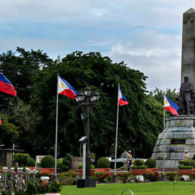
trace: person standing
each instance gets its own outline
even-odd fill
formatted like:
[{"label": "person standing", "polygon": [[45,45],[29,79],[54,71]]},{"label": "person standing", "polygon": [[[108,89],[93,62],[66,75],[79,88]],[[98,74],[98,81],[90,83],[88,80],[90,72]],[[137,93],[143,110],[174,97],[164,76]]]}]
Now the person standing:
[{"label": "person standing", "polygon": [[127,160],[127,164],[128,162],[127,166],[127,170],[130,171],[130,169],[132,162],[132,153],[130,149],[127,154],[127,158],[126,156]]},{"label": "person standing", "polygon": [[190,158],[188,153],[189,152],[185,151],[184,156],[184,160],[186,160]]}]

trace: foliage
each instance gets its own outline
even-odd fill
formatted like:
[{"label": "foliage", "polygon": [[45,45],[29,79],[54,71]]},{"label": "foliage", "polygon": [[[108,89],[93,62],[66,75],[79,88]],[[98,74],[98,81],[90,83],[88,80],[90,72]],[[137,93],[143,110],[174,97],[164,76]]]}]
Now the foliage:
[{"label": "foliage", "polygon": [[[93,164],[90,165],[91,169],[95,169],[95,165]],[[82,169],[83,167],[81,163],[78,167],[78,169]]]},{"label": "foliage", "polygon": [[[129,101],[134,103],[120,108],[120,114],[124,116],[119,120],[118,151],[120,153],[130,148],[134,149],[137,156],[150,157],[158,135],[162,129],[162,104],[158,101],[150,94],[146,94],[146,86],[145,81],[147,77],[142,72],[129,68],[124,62],[114,63],[108,56],[103,56],[97,52],[84,53],[77,51],[64,56],[61,60],[54,60],[49,58],[46,54],[39,50],[35,50],[27,51],[22,48],[17,48],[15,52],[9,51],[0,55],[0,70],[13,84],[17,91],[18,97],[14,98],[6,94],[0,94],[0,100],[2,103],[0,106],[2,114],[6,114],[7,119],[6,124],[0,126],[1,131],[0,142],[10,144],[17,143],[29,153],[34,156],[40,151],[46,154],[50,154],[54,152],[53,144],[55,135],[54,131],[55,127],[56,105],[56,89],[57,73],[68,81],[78,91],[88,86],[100,93],[100,99],[94,109],[90,114],[90,129],[94,129],[90,133],[91,151],[95,152],[97,158],[104,156],[112,156],[114,153],[116,106],[115,108],[117,93],[117,86],[119,82],[123,93]],[[75,101],[64,96],[59,96],[59,101],[58,156],[64,156],[68,152],[76,156],[79,155],[78,139],[86,133],[86,121],[80,119],[80,114],[87,111],[82,110]]]},{"label": "foliage", "polygon": [[189,166],[180,165],[177,167],[180,169],[192,169],[193,167],[194,166],[190,166],[188,165]]},{"label": "foliage", "polygon": [[53,168],[54,166],[55,161],[53,156],[49,155],[45,156],[41,161],[41,167],[44,168]]},{"label": "foliage", "polygon": [[144,161],[140,159],[136,159],[134,162],[134,166],[143,166],[144,165]]},{"label": "foliage", "polygon": [[72,155],[70,153],[66,153],[64,158],[62,162],[64,166],[64,171],[67,171],[71,169],[71,165]]},{"label": "foliage", "polygon": [[113,174],[109,172],[96,172],[92,175],[93,177],[93,179],[95,179],[100,183],[108,183],[112,178]]},{"label": "foliage", "polygon": [[27,188],[26,193],[30,195],[38,193],[38,184],[34,184],[30,182],[27,184]]},{"label": "foliage", "polygon": [[109,168],[110,167],[110,163],[108,159],[105,157],[100,157],[97,162],[97,168]]},{"label": "foliage", "polygon": [[143,165],[138,165],[136,166],[132,166],[132,169],[146,169],[148,167]]},{"label": "foliage", "polygon": [[73,171],[72,170],[62,173],[60,173],[59,178],[60,184],[65,185],[72,185],[76,184],[76,182],[79,176],[79,172]]},{"label": "foliage", "polygon": [[27,166],[35,166],[35,160],[33,158],[29,157],[27,162]]},{"label": "foliage", "polygon": [[9,115],[1,113],[0,114],[2,120],[2,124],[0,126],[0,143],[5,144],[7,145],[5,146],[10,146],[11,144],[16,142],[16,141],[19,137],[19,128],[13,123],[12,122],[9,116]]},{"label": "foliage", "polygon": [[156,90],[150,91],[150,95],[153,96],[156,100],[162,104],[165,104],[163,103],[164,101],[164,94],[170,99],[177,104],[179,104],[178,100],[179,94],[177,90],[175,89],[171,90],[173,89],[166,89],[166,91],[161,90],[157,88],[154,89]]},{"label": "foliage", "polygon": [[31,164],[33,160],[30,156],[29,154],[25,153],[17,153],[15,154],[14,155],[14,162],[17,162],[19,166],[31,166]]},{"label": "foliage", "polygon": [[52,182],[49,182],[44,185],[40,184],[42,183],[38,183],[32,184],[34,183],[28,183],[27,187],[26,194],[30,195],[32,194],[43,193],[60,192],[60,190],[61,188],[59,183],[55,181],[50,181]]},{"label": "foliage", "polygon": [[155,168],[156,166],[156,160],[151,158],[150,158],[146,160],[145,165],[149,168]]},{"label": "foliage", "polygon": [[61,172],[70,170],[71,169],[71,165],[72,155],[70,153],[66,153],[64,158],[61,160],[59,161],[58,159],[57,164],[58,170]]},{"label": "foliage", "polygon": [[195,155],[193,155],[192,160],[194,160],[195,162]]},{"label": "foliage", "polygon": [[127,183],[131,182],[132,178],[133,178],[134,181],[135,177],[134,179],[134,175],[133,175],[129,172],[125,173],[118,173],[117,175],[121,183]]},{"label": "foliage", "polygon": [[144,174],[144,178],[149,180],[150,181],[158,181],[161,177],[161,173],[155,172],[153,173],[146,173]]},{"label": "foliage", "polygon": [[178,180],[178,173],[176,172],[169,172],[165,174],[167,178],[171,181],[175,181]]},{"label": "foliage", "polygon": [[181,160],[179,161],[179,165],[186,166],[190,166],[195,167],[195,161],[192,159],[188,159],[186,160]]}]

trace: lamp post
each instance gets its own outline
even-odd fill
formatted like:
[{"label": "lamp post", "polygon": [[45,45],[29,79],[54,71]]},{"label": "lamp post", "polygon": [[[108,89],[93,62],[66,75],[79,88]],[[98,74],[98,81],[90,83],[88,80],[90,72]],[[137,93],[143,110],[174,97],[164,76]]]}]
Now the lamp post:
[{"label": "lamp post", "polygon": [[87,127],[86,136],[88,137],[87,142],[87,146],[86,163],[86,179],[84,183],[85,183],[83,187],[95,187],[94,184],[93,180],[90,177],[90,168],[91,164],[90,149],[90,125],[89,118],[90,112],[92,109],[96,104],[96,103],[99,99],[99,93],[96,92],[92,90],[88,87],[86,87],[83,91],[79,92],[77,96],[76,97],[76,102],[78,102],[85,111],[87,116]]}]

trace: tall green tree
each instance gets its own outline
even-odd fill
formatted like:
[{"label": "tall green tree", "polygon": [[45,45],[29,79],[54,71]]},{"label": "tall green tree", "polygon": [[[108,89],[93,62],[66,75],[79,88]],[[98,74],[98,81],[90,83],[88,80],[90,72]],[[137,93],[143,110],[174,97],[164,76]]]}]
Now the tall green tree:
[{"label": "tall green tree", "polygon": [[[135,148],[136,155],[146,157],[150,156],[158,134],[162,128],[162,105],[153,94],[146,95],[146,76],[141,72],[127,67],[124,62],[114,63],[109,57],[103,56],[97,52],[83,53],[77,51],[67,55],[60,60],[53,60],[40,50],[36,51],[27,51],[21,48],[17,48],[16,53],[9,51],[0,55],[0,71],[6,75],[16,88],[18,94],[18,98],[13,98],[5,94],[0,93],[0,101],[3,102],[0,108],[2,112],[7,114],[8,121],[14,125],[14,129],[17,134],[11,138],[12,142],[18,140],[21,146],[26,149],[29,153],[34,155],[40,153],[53,154],[54,150],[55,136],[56,110],[57,73],[68,81],[78,91],[88,86],[100,93],[100,98],[90,115],[91,145],[91,151],[96,153],[96,157],[113,155],[114,151],[116,124],[117,92],[117,86],[119,82],[123,93],[129,101],[129,105],[120,107],[119,122],[118,149],[118,154],[131,148]],[[59,156],[63,156],[68,152],[74,155],[79,155],[79,146],[78,139],[82,136],[86,134],[86,120],[81,120],[81,115],[84,111],[80,107],[75,101],[59,94],[58,148]],[[5,137],[1,139],[4,142]]]},{"label": "tall green tree", "polygon": [[[132,146],[131,140],[133,140],[139,154],[146,156],[150,155],[158,133],[161,128],[161,121],[159,124],[157,114],[159,109],[159,104],[153,99],[157,105],[150,109],[151,121],[147,117],[149,112],[145,107],[148,98],[145,93],[145,81],[146,77],[141,72],[128,68],[123,62],[119,63],[113,63],[111,59],[107,57],[102,57],[100,53],[92,53],[84,54],[81,52],[73,52],[62,59],[61,62],[52,66],[46,67],[39,71],[36,77],[35,88],[34,86],[36,96],[33,100],[33,106],[35,110],[42,117],[38,129],[42,129],[36,133],[45,138],[42,143],[48,150],[54,145],[55,125],[56,85],[57,79],[57,72],[78,90],[82,89],[89,86],[99,92],[101,97],[90,116],[91,142],[91,150],[97,154],[97,156],[112,155],[114,150],[117,96],[117,86],[119,82],[124,93],[130,103],[128,106],[125,106],[120,109],[119,130],[119,153]],[[83,111],[79,107],[75,101],[62,96],[59,96],[59,149],[61,156],[67,152],[71,152],[78,155],[79,149],[78,139],[85,134],[85,127],[86,121],[81,120],[80,115]],[[151,109],[158,109],[154,111]]]}]

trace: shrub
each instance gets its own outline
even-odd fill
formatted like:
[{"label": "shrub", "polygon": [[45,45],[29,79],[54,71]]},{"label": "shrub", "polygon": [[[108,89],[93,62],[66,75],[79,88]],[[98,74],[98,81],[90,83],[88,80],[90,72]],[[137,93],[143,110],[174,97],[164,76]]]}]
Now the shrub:
[{"label": "shrub", "polygon": [[[92,163],[90,167],[92,168],[90,169],[95,169],[95,165],[93,164]],[[81,163],[78,167],[78,169],[82,169],[82,165]]]},{"label": "shrub", "polygon": [[146,169],[148,167],[143,165],[141,166],[133,166],[132,169]]},{"label": "shrub", "polygon": [[158,181],[160,179],[161,175],[160,173],[156,172],[154,173],[146,173],[144,174],[144,178],[145,178],[151,181]]},{"label": "shrub", "polygon": [[[25,153],[18,153],[14,154],[14,161],[17,162],[19,166],[30,166],[28,165],[29,159],[32,159],[29,154]],[[30,161],[33,162],[31,160]]]},{"label": "shrub", "polygon": [[30,195],[38,193],[37,185],[36,185],[32,183],[28,183],[27,185],[27,189],[26,192]]},{"label": "shrub", "polygon": [[27,166],[35,166],[35,160],[33,158],[29,157],[28,159]]},{"label": "shrub", "polygon": [[98,159],[97,163],[97,167],[100,168],[109,168],[110,167],[110,163],[108,159],[106,157],[102,157]]},{"label": "shrub", "polygon": [[170,173],[166,173],[166,177],[171,181],[177,181],[179,177],[178,178],[178,173],[176,172],[168,172]]},{"label": "shrub", "polygon": [[134,179],[132,174],[129,172],[125,172],[127,173],[118,173],[117,175],[121,183],[124,183],[131,182],[132,178]]},{"label": "shrub", "polygon": [[139,159],[138,159],[134,161],[134,166],[143,166],[144,165],[144,161]]},{"label": "shrub", "polygon": [[61,171],[67,171],[71,169],[71,165],[72,155],[70,153],[66,153],[65,156],[62,161],[62,168],[63,170]]},{"label": "shrub", "polygon": [[53,157],[54,156],[48,155],[44,157],[41,161],[41,167],[44,168],[53,168],[54,166],[55,161]]},{"label": "shrub", "polygon": [[186,159],[188,160],[181,160],[179,161],[179,165],[188,166],[190,166],[195,167],[195,161],[191,159]]},{"label": "shrub", "polygon": [[100,183],[104,182],[105,183],[109,182],[112,178],[113,176],[113,174],[108,172],[96,172],[93,174],[93,178],[96,179],[98,179],[96,180]]},{"label": "shrub", "polygon": [[154,159],[150,158],[146,160],[148,161],[145,162],[145,165],[149,168],[155,168],[156,166],[156,161]]},{"label": "shrub", "polygon": [[194,167],[190,166],[179,165],[178,168],[181,169],[192,169]]}]

